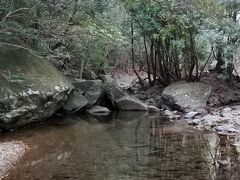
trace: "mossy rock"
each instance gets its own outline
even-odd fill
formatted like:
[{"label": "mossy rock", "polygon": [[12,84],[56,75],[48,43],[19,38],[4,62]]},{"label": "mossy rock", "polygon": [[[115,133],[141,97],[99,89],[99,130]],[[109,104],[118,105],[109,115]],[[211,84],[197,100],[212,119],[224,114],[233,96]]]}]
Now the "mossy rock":
[{"label": "mossy rock", "polygon": [[67,98],[73,87],[66,77],[59,71],[46,59],[35,54],[31,51],[24,48],[4,44],[0,44],[0,128],[10,128],[42,120],[50,117],[58,110]]}]

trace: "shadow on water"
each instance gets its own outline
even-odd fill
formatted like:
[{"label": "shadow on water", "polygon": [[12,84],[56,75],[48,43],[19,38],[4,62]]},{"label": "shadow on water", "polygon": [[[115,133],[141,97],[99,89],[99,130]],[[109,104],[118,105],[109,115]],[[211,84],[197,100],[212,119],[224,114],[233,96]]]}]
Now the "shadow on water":
[{"label": "shadow on water", "polygon": [[87,115],[62,117],[54,118],[50,123],[22,129],[9,133],[1,135],[0,141],[15,140],[19,140],[28,145],[29,149],[22,159],[13,168],[6,179],[16,179],[20,180],[37,179],[45,180],[52,179],[70,179],[97,180],[101,179],[114,180],[122,179],[126,180],[131,179],[137,180],[150,179],[175,180],[173,179],[188,180],[196,179],[203,180],[231,180],[240,179],[239,155],[236,148],[229,143],[228,137],[220,137],[213,133],[208,132],[196,131],[188,127],[184,121],[171,122],[158,115],[150,115],[146,113],[135,112],[114,113],[110,116],[94,118]]}]

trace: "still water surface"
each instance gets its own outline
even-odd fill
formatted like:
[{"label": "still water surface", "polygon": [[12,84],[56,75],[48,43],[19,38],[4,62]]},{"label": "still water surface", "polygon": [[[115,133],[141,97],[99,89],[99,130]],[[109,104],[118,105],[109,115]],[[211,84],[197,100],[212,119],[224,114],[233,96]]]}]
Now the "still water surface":
[{"label": "still water surface", "polygon": [[117,113],[107,117],[95,118],[87,116],[70,116],[62,118],[56,118],[50,123],[22,129],[2,135],[0,141],[13,140],[19,140],[25,143],[30,148],[24,156],[15,166],[5,180],[63,180],[67,179],[88,180],[159,180],[231,180],[239,180],[240,176],[239,155],[236,148],[230,144],[228,137],[220,137],[213,133],[194,130],[187,126],[184,121],[173,122],[166,120],[158,115],[150,115],[143,113],[136,112],[122,113]]}]

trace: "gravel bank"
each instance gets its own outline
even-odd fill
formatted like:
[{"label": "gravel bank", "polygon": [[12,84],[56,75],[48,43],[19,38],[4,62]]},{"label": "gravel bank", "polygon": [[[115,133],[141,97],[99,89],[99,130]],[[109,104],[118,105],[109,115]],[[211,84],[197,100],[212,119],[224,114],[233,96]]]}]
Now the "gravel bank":
[{"label": "gravel bank", "polygon": [[20,141],[12,141],[8,142],[4,142],[0,143],[0,180],[7,176],[8,172],[13,166],[24,154],[27,148],[27,146],[23,143]]},{"label": "gravel bank", "polygon": [[213,112],[204,116],[197,116],[193,118],[195,119],[188,119],[189,124],[194,126],[197,129],[204,129],[216,131],[219,134],[224,134],[228,135],[229,134],[236,135],[240,133],[240,106],[230,106],[228,107],[224,107],[215,109]]}]

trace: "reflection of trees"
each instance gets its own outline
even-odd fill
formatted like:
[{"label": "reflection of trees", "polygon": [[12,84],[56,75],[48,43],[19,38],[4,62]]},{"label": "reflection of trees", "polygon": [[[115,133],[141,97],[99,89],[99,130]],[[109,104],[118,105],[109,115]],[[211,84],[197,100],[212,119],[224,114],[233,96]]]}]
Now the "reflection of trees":
[{"label": "reflection of trees", "polygon": [[186,179],[188,178],[192,179],[196,178],[209,179],[215,179],[216,173],[216,167],[214,163],[218,153],[217,136],[211,134],[207,134],[203,136],[200,132],[189,132],[185,129],[177,128],[171,124],[167,123],[161,123],[164,121],[160,118],[154,118],[150,120],[150,127],[151,131],[150,135],[149,154],[148,166],[149,178],[170,179],[175,179],[182,178]]},{"label": "reflection of trees", "polygon": [[239,152],[237,152],[237,150],[235,146],[231,145],[230,138],[233,136],[220,136],[220,140],[219,147],[220,147],[219,152],[219,157],[217,160],[219,166],[217,174],[217,179],[223,179],[232,180],[239,179],[240,175],[240,171],[239,173],[240,167],[240,162],[238,156],[239,158]]},{"label": "reflection of trees", "polygon": [[[240,170],[237,152],[235,147],[231,146],[228,137],[224,136],[219,139],[214,133],[209,133],[191,130],[186,129],[186,125],[180,125],[176,122],[173,123],[163,118],[158,115],[154,116],[136,113],[128,113],[127,112],[112,115],[113,121],[104,121],[104,118],[98,120],[91,118],[86,121],[82,121],[78,119],[72,123],[60,124],[33,129],[24,132],[25,139],[35,148],[22,163],[17,170],[22,175],[38,176],[44,179],[54,175],[60,179],[66,176],[70,178],[85,179],[162,179],[166,180],[185,179],[193,179],[232,180],[240,175],[238,174]],[[16,134],[17,139],[23,136],[20,134]],[[227,161],[227,166],[223,165]]]}]

